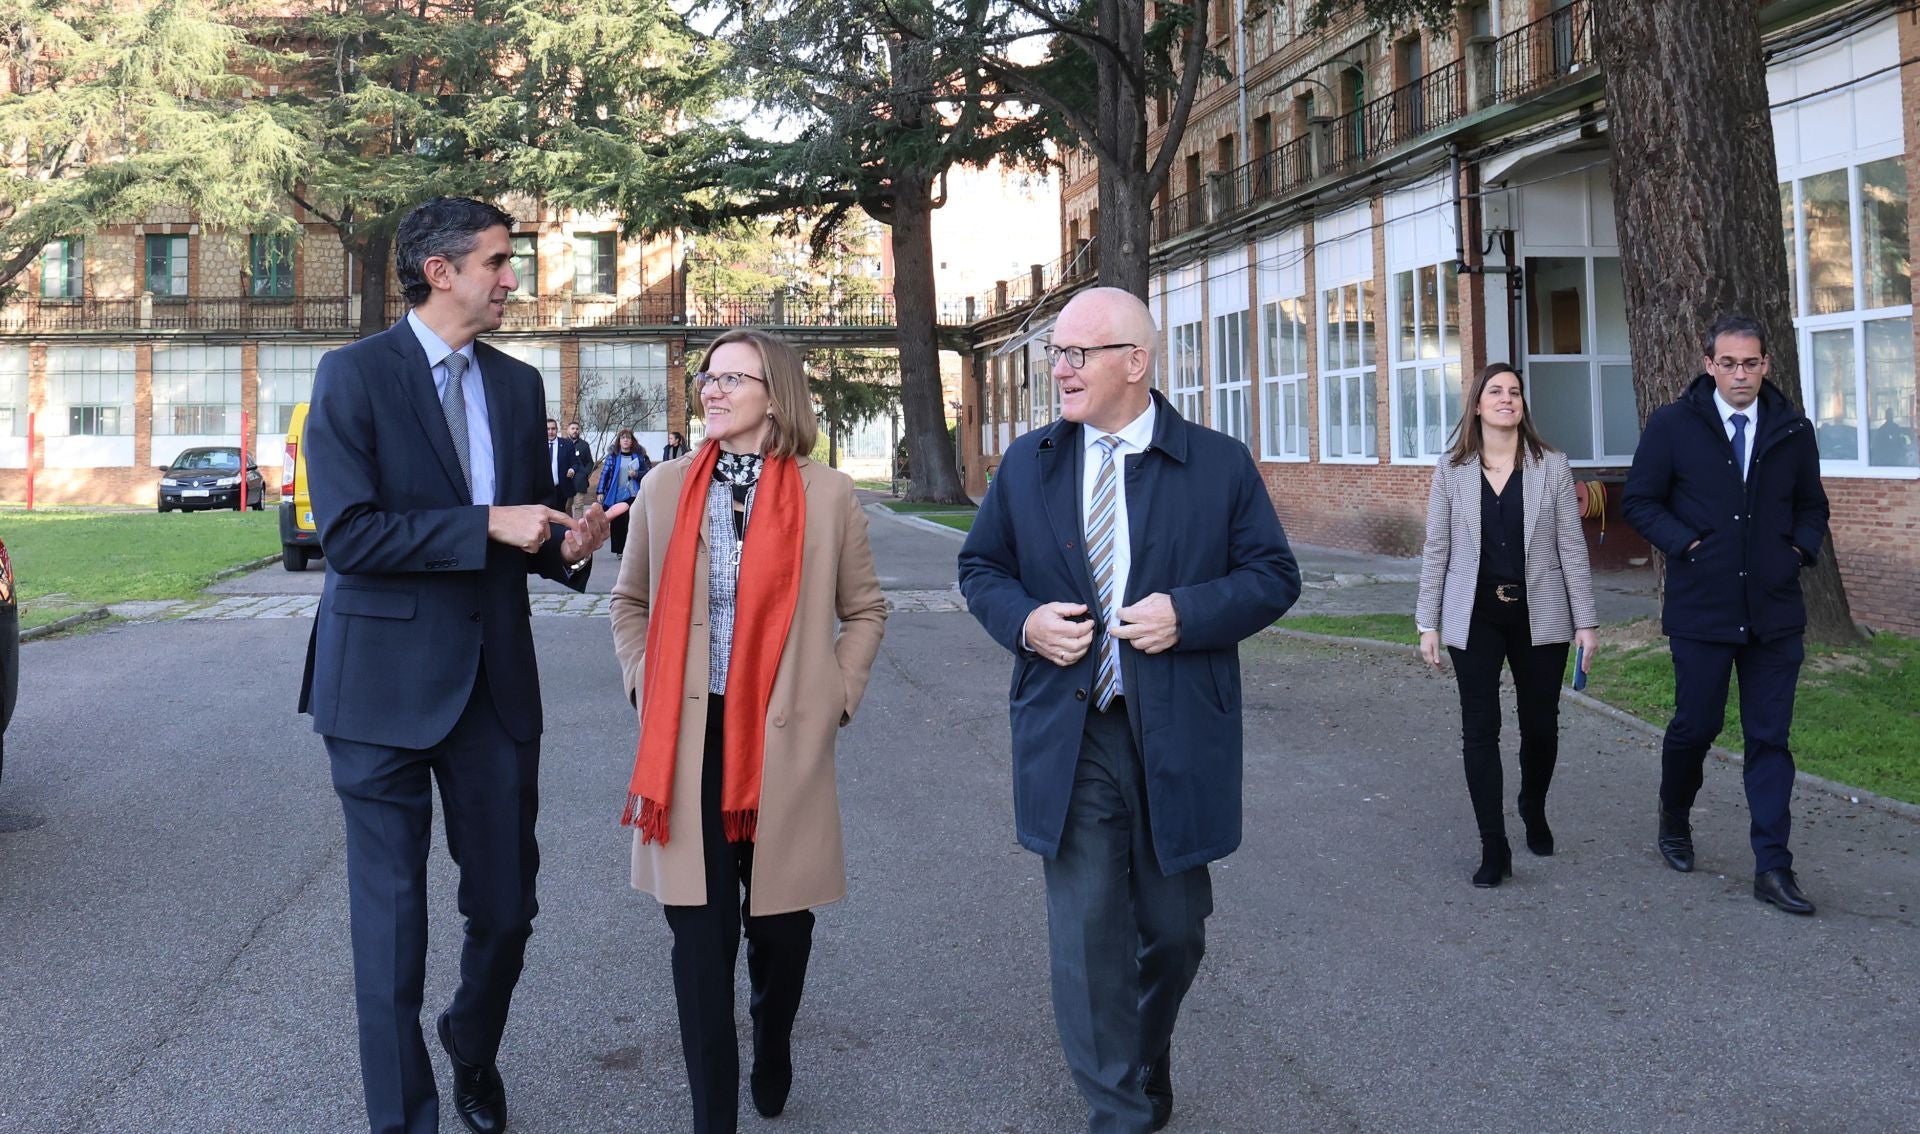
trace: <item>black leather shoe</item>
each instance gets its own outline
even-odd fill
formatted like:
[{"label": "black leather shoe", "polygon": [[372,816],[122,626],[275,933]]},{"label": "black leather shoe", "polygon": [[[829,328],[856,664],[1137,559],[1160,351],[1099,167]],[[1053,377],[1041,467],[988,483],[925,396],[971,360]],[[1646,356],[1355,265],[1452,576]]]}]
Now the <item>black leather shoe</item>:
[{"label": "black leather shoe", "polygon": [[1754,896],[1759,900],[1775,906],[1789,913],[1802,916],[1809,916],[1815,914],[1815,907],[1799,890],[1793,872],[1786,867],[1757,873],[1754,884]]},{"label": "black leather shoe", "polygon": [[1171,1120],[1173,1109],[1173,1089],[1171,1084],[1169,1052],[1163,1054],[1148,1067],[1144,1087],[1151,1106],[1152,1121],[1150,1129],[1157,1132],[1165,1128]]},{"label": "black leather shoe", "polygon": [[773,1118],[782,1113],[790,1092],[792,1081],[791,1051],[789,1044],[779,1044],[779,1051],[764,1051],[756,1050],[754,1064],[749,1076],[750,1095],[757,1111],[762,1117]]},{"label": "black leather shoe", "polygon": [[1694,868],[1694,849],[1688,816],[1676,816],[1662,808],[1660,812],[1657,843],[1660,854],[1672,869],[1679,872],[1691,872]]},{"label": "black leather shoe", "polygon": [[452,1065],[454,1086],[453,1097],[456,1111],[466,1126],[475,1134],[503,1134],[507,1129],[507,1110],[503,1083],[495,1064],[478,1065],[465,1062],[457,1053],[453,1042],[447,1013],[442,1012],[437,1022],[438,1037]]},{"label": "black leather shoe", "polygon": [[1483,855],[1480,867],[1472,876],[1472,884],[1479,888],[1491,888],[1499,886],[1504,878],[1513,876],[1511,847],[1505,837],[1492,838],[1482,837]]}]

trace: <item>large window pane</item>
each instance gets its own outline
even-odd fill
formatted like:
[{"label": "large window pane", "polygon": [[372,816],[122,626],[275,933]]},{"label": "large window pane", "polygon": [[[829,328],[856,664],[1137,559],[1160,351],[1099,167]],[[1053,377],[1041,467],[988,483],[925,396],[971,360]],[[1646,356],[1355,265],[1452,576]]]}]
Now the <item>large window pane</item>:
[{"label": "large window pane", "polygon": [[1343,306],[1342,337],[1344,365],[1351,366],[1362,358],[1362,346],[1361,323],[1362,318],[1360,294],[1357,286],[1350,285],[1339,290]]},{"label": "large window pane", "polygon": [[1908,305],[1912,302],[1911,251],[1909,244],[1907,181],[1903,158],[1888,158],[1859,167],[1863,285],[1863,309]]},{"label": "large window pane", "polygon": [[1412,272],[1404,271],[1394,275],[1395,302],[1399,326],[1397,335],[1395,361],[1409,361],[1416,357],[1416,299]]},{"label": "large window pane", "polygon": [[1601,354],[1627,355],[1630,351],[1622,274],[1620,259],[1613,257],[1596,257],[1593,262],[1593,293],[1596,330],[1595,352]]},{"label": "large window pane", "polygon": [[1847,170],[1836,170],[1802,180],[1802,210],[1806,233],[1808,286],[1810,313],[1818,316],[1854,310],[1854,280],[1848,178]]},{"label": "large window pane", "polygon": [[1263,304],[1261,311],[1261,376],[1272,376],[1281,373],[1280,324],[1278,303]]},{"label": "large window pane", "polygon": [[1586,288],[1586,260],[1582,258],[1550,258],[1528,257],[1525,266],[1527,339],[1530,353],[1536,355],[1568,355],[1585,353]]},{"label": "large window pane", "polygon": [[1584,362],[1534,362],[1530,368],[1528,395],[1529,410],[1538,431],[1546,442],[1577,460],[1594,459],[1591,366]]},{"label": "large window pane", "polygon": [[1282,302],[1282,313],[1287,316],[1292,328],[1290,373],[1305,373],[1307,369],[1307,339],[1309,316],[1307,299],[1301,298]]},{"label": "large window pane", "polygon": [[534,297],[538,295],[538,275],[537,234],[516,234],[511,237],[511,266],[517,281],[512,294],[525,297]]},{"label": "large window pane", "polygon": [[1418,357],[1424,360],[1438,357],[1440,350],[1438,321],[1440,310],[1438,287],[1438,273],[1434,266],[1419,268],[1416,274],[1419,300],[1419,330],[1417,346]]},{"label": "large window pane", "polygon": [[1442,357],[1457,357],[1461,354],[1460,323],[1458,309],[1459,300],[1458,271],[1456,262],[1449,260],[1441,265],[1440,288],[1442,299],[1442,325],[1443,329],[1441,351]]},{"label": "large window pane", "polygon": [[1420,444],[1419,395],[1416,370],[1407,369],[1396,372],[1397,400],[1397,410],[1399,418],[1399,455],[1403,457],[1418,457],[1421,452]]},{"label": "large window pane", "polygon": [[1371,366],[1376,362],[1375,307],[1375,287],[1372,281],[1366,281],[1359,285],[1357,299],[1357,321],[1360,340],[1360,357],[1362,365]]},{"label": "large window pane", "polygon": [[1854,343],[1854,329],[1813,332],[1811,350],[1814,398],[1813,412],[1819,451],[1823,459],[1854,460],[1859,456]]},{"label": "large window pane", "polygon": [[1636,451],[1640,430],[1630,366],[1617,364],[1600,366],[1602,434],[1603,456],[1630,456]]},{"label": "large window pane", "polygon": [[1920,464],[1920,437],[1916,437],[1916,378],[1914,366],[1912,322],[1910,317],[1872,321],[1865,324],[1865,337],[1869,464],[1878,467],[1914,467]]},{"label": "large window pane", "polygon": [[1426,452],[1436,453],[1441,449],[1444,424],[1444,409],[1442,387],[1443,379],[1439,368],[1430,368],[1421,372],[1422,408],[1424,423],[1422,439]]},{"label": "large window pane", "polygon": [[1341,347],[1342,304],[1341,291],[1337,289],[1323,291],[1322,301],[1323,311],[1323,338],[1324,348],[1320,362],[1322,371],[1340,369],[1346,364]]},{"label": "large window pane", "polygon": [[1456,428],[1462,417],[1464,395],[1462,366],[1458,363],[1449,363],[1443,369],[1443,378],[1445,405],[1445,429],[1443,433],[1443,446],[1450,444]]}]

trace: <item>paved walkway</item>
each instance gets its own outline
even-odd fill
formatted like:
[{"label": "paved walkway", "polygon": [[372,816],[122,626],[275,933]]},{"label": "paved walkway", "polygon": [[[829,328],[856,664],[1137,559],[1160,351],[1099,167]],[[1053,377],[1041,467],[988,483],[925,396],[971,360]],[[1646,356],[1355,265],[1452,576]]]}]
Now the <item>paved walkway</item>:
[{"label": "paved walkway", "polygon": [[[1796,797],[1794,848],[1820,917],[1796,920],[1753,901],[1739,771],[1710,763],[1696,823],[1702,868],[1684,877],[1662,867],[1652,847],[1657,741],[1602,715],[1567,708],[1551,808],[1561,853],[1520,859],[1511,883],[1485,892],[1466,883],[1477,855],[1458,757],[1453,682],[1401,654],[1262,636],[1244,648],[1246,837],[1240,851],[1217,865],[1208,955],[1175,1037],[1176,1134],[1699,1134],[1909,1134],[1920,1127],[1920,922],[1913,903],[1920,824],[1818,792]],[[27,644],[1,799],[0,892],[0,1122],[6,1134],[338,1134],[360,1128],[342,839],[322,745],[292,708],[308,632],[298,617],[169,619]],[[787,1115],[769,1125],[748,1113],[742,1129],[805,1134],[1068,1134],[1084,1126],[1052,1032],[1040,861],[1013,843],[1005,713],[1009,660],[963,612],[896,612],[858,718],[840,735],[839,778],[850,885],[847,900],[823,909],[796,1042],[797,1082]],[[518,1134],[685,1133],[690,1123],[668,974],[669,937],[655,903],[626,889],[627,835],[614,824],[637,733],[603,626],[583,617],[536,617],[547,724],[541,771],[541,912],[501,1057]],[[946,593],[956,543],[889,516],[873,518],[875,554],[888,591]],[[427,1020],[448,1002],[460,929],[450,861],[435,850]]]}]

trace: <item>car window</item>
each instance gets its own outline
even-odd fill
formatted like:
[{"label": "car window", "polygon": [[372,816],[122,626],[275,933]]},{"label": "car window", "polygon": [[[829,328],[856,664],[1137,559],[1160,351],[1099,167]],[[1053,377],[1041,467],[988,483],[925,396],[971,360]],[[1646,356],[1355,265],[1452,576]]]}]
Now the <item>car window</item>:
[{"label": "car window", "polygon": [[223,471],[231,471],[239,469],[239,459],[237,453],[229,450],[190,450],[178,456],[172,468],[185,471],[200,470]]}]

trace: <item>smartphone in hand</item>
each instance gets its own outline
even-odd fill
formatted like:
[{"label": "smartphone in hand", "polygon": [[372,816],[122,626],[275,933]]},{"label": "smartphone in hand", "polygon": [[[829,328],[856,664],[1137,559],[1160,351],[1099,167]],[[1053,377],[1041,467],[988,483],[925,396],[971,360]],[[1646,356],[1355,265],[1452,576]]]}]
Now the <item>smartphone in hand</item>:
[{"label": "smartphone in hand", "polygon": [[1572,688],[1576,691],[1582,691],[1585,687],[1587,675],[1583,664],[1584,660],[1584,648],[1576,646],[1574,658],[1574,672]]}]

